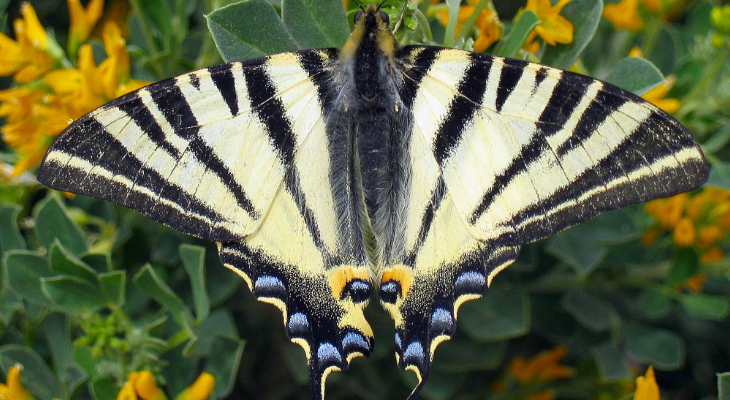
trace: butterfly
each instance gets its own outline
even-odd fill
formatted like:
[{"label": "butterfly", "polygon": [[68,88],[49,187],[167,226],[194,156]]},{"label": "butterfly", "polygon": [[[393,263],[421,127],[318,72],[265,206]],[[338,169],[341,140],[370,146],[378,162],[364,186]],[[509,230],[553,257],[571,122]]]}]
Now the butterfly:
[{"label": "butterfly", "polygon": [[342,48],[302,50],[210,67],[159,82],[121,97],[80,118],[57,137],[41,164],[37,178],[51,188],[84,194],[119,203],[182,232],[216,242],[222,264],[240,274],[258,300],[276,305],[283,313],[286,332],[307,354],[312,399],[323,399],[327,374],[346,369],[354,357],[371,354],[375,338],[362,312],[376,289],[382,305],[395,320],[396,359],[400,368],[414,372],[420,382],[410,397],[415,397],[427,379],[436,347],[454,334],[459,306],[481,296],[498,273],[517,259],[521,245],[543,238],[608,210],[698,188],[708,177],[707,161],[689,132],[671,116],[631,93],[592,78],[520,60],[433,46],[400,46],[389,29],[389,16],[372,3],[355,15],[353,31]]}]

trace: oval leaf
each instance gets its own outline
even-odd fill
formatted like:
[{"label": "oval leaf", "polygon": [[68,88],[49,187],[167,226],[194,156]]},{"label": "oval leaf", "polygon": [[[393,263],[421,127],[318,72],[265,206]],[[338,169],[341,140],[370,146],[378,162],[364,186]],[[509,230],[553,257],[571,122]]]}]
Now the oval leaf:
[{"label": "oval leaf", "polygon": [[79,313],[85,310],[97,310],[109,302],[101,291],[98,286],[90,284],[86,281],[75,277],[65,276],[57,276],[59,277],[41,278],[41,285],[42,289],[58,309],[70,314],[74,314]]},{"label": "oval leaf", "polygon": [[493,285],[480,300],[465,304],[459,313],[459,318],[463,321],[464,331],[473,338],[479,340],[498,340],[522,336],[528,332],[530,323],[530,313],[529,298],[523,288],[507,285]]},{"label": "oval leaf", "polygon": [[285,28],[281,20],[271,4],[264,0],[253,0],[232,4],[214,11],[207,16],[207,22],[217,47],[222,56],[227,62],[255,58],[278,53],[295,50],[299,48],[296,42]]},{"label": "oval leaf", "polygon": [[719,296],[696,294],[688,294],[681,297],[680,301],[686,311],[690,314],[698,318],[713,320],[724,320],[730,310],[730,298]]},{"label": "oval leaf", "polygon": [[35,231],[39,240],[44,247],[50,248],[56,239],[62,244],[65,249],[76,255],[86,251],[87,247],[84,235],[81,229],[70,217],[63,203],[58,199],[56,195],[50,195],[36,206],[35,211]]},{"label": "oval leaf", "polygon": [[283,0],[282,5],[282,18],[283,24],[301,48],[342,47],[349,34],[349,26],[347,21],[343,2],[339,0]]},{"label": "oval leaf", "polygon": [[666,370],[675,370],[681,368],[685,361],[685,344],[682,338],[673,332],[667,330],[654,328],[635,324],[626,324],[621,331],[629,353],[636,361],[647,364],[653,364],[655,367]]},{"label": "oval leaf", "polygon": [[525,42],[526,38],[539,22],[537,15],[533,12],[528,10],[521,13],[519,20],[514,25],[512,29],[500,46],[500,48],[497,52],[498,55],[506,57],[514,57]]},{"label": "oval leaf", "polygon": [[649,61],[643,58],[637,57],[627,57],[619,62],[609,73],[604,80],[607,82],[620,87],[637,95],[642,95],[663,82],[664,78],[660,70]]},{"label": "oval leaf", "polygon": [[49,267],[46,259],[39,254],[35,252],[16,250],[6,254],[5,259],[6,272],[9,286],[13,291],[28,301],[41,306],[52,307],[52,303],[43,291],[40,284],[41,278],[54,276],[55,274]]},{"label": "oval leaf", "polygon": [[24,237],[21,234],[18,227],[17,218],[20,211],[20,206],[13,205],[0,208],[0,252],[14,250],[22,250],[26,249],[26,245]]}]

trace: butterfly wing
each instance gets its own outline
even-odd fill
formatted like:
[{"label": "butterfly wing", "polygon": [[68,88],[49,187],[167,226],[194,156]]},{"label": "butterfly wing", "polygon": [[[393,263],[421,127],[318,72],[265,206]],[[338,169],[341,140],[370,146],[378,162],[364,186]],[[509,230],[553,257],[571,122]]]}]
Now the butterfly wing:
[{"label": "butterfly wing", "polygon": [[396,321],[397,358],[401,367],[415,371],[421,381],[425,380],[437,344],[453,336],[458,308],[464,301],[480,297],[496,274],[515,260],[521,245],[552,234],[608,210],[697,188],[707,179],[707,163],[690,133],[669,115],[631,93],[587,77],[531,63],[451,49],[413,46],[403,49],[400,58],[403,77],[399,95],[412,111],[414,122],[410,150],[413,174],[408,206],[406,247],[408,256],[404,265],[386,267],[381,280],[381,299]]},{"label": "butterfly wing", "polygon": [[221,65],[163,81],[122,97],[81,118],[59,136],[49,150],[39,170],[38,180],[56,189],[86,194],[123,204],[180,231],[218,242],[222,263],[241,275],[257,298],[275,305],[282,310],[287,331],[292,340],[303,347],[309,361],[313,398],[323,397],[325,375],[334,370],[345,369],[352,357],[369,353],[373,343],[372,332],[362,313],[372,291],[364,255],[358,258],[339,244],[346,240],[348,226],[339,223],[331,182],[332,166],[328,153],[328,136],[318,84],[337,57],[335,50],[310,50]]}]

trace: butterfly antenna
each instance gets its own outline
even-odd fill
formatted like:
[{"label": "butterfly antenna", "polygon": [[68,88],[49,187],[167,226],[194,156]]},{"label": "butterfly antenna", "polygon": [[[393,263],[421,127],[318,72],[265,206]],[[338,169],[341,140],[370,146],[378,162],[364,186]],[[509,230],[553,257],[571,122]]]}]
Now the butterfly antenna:
[{"label": "butterfly antenna", "polygon": [[356,0],[354,0],[354,1],[359,8],[361,8],[362,11],[365,11],[363,6]]},{"label": "butterfly antenna", "polygon": [[405,0],[405,2],[400,14],[400,15],[395,25],[393,31],[393,35],[397,32],[400,27],[401,23],[403,22],[408,3],[409,0]]},{"label": "butterfly antenna", "polygon": [[380,8],[389,0],[384,0],[377,6],[376,11],[380,10]]}]

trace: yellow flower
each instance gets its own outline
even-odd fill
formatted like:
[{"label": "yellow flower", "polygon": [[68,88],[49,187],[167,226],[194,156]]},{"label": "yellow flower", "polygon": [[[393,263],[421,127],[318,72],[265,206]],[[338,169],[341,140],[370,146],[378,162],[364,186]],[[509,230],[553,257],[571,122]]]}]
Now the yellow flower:
[{"label": "yellow flower", "polygon": [[638,9],[638,0],[622,0],[618,3],[608,4],[604,6],[603,17],[605,18],[613,24],[614,29],[618,30],[623,29],[635,32],[642,30],[644,26],[644,23]]},{"label": "yellow flower", "polygon": [[119,393],[116,400],[138,400],[138,398],[133,386],[130,382],[125,382],[125,383]]},{"label": "yellow flower", "polygon": [[190,387],[186,388],[181,394],[177,396],[175,400],[206,400],[212,394],[215,384],[215,378],[210,374],[206,372],[203,372]]},{"label": "yellow flower", "polygon": [[691,218],[685,217],[680,219],[674,228],[673,233],[674,242],[678,246],[682,247],[686,247],[691,245],[695,242],[696,236],[696,230]]},{"label": "yellow flower", "polygon": [[649,366],[644,376],[640,376],[636,378],[636,390],[633,399],[636,400],[660,400],[660,395],[659,388],[656,382],[653,366]]},{"label": "yellow flower", "polygon": [[156,384],[153,376],[150,371],[142,371],[137,373],[132,373],[129,378],[133,383],[134,388],[138,396],[144,400],[166,400],[168,399],[164,392]]},{"label": "yellow flower", "polygon": [[[492,44],[499,40],[502,35],[502,25],[496,13],[489,5],[481,11],[476,20],[475,23],[479,33],[477,38],[474,43],[473,47],[475,51],[480,52],[484,51]],[[479,0],[467,0],[468,5],[461,6],[459,9],[458,18],[456,29],[456,34],[460,35],[464,23],[469,19],[480,2]],[[447,26],[449,18],[447,11],[440,11],[437,15],[443,26]]]},{"label": "yellow flower", "polygon": [[557,363],[564,357],[567,352],[567,348],[563,346],[559,346],[551,350],[543,352],[528,360],[518,357],[512,360],[508,367],[508,372],[523,384],[534,381],[543,382],[547,382],[565,378],[572,377],[574,373],[573,369]]},{"label": "yellow flower", "polygon": [[693,292],[698,293],[702,292],[704,285],[708,278],[708,275],[705,273],[697,273],[686,280],[682,286],[686,287],[688,289]]},{"label": "yellow flower", "polygon": [[21,6],[22,19],[16,19],[13,24],[16,39],[15,41],[0,32],[0,71],[0,76],[14,75],[14,80],[19,83],[28,83],[38,78],[54,66],[55,61],[47,51],[48,39],[46,32],[40,24],[34,9],[30,4],[24,2]]},{"label": "yellow flower", "polygon": [[665,79],[663,83],[655,87],[643,95],[641,97],[650,102],[668,113],[673,113],[680,109],[681,104],[680,100],[673,98],[663,98],[666,96],[676,80],[676,76],[670,76]]},{"label": "yellow flower", "polygon": [[562,9],[570,0],[561,0],[553,6],[549,0],[527,0],[527,4],[524,10],[534,11],[540,21],[528,37],[526,43],[532,43],[536,36],[541,37],[546,44],[553,46],[557,44],[567,44],[573,42],[573,37],[574,27],[571,22],[559,14]]},{"label": "yellow flower", "polygon": [[[14,79],[20,86],[0,91],[0,117],[6,120],[1,129],[2,137],[10,147],[15,148],[19,157],[13,168],[14,177],[37,166],[54,137],[75,120],[116,97],[141,87],[148,83],[130,79],[130,62],[125,42],[118,27],[112,21],[105,25],[103,36],[107,58],[97,68],[91,45],[82,45],[78,51],[77,68],[52,69],[58,65],[46,50],[46,45],[57,49],[57,45],[49,39],[39,22],[32,7],[26,4],[22,7],[23,19],[15,20],[17,43],[0,33],[0,53],[10,55],[0,59],[0,75],[15,73]],[[101,0],[92,0],[84,14],[85,23],[98,18],[102,4]],[[80,7],[77,1],[69,0],[69,7]],[[87,37],[90,26],[81,30]],[[42,76],[42,82],[35,81]],[[84,25],[76,21],[76,26]]]},{"label": "yellow flower", "polygon": [[709,225],[703,227],[699,229],[698,236],[698,244],[700,248],[708,248],[720,239],[721,239],[724,233],[722,228],[718,225]]},{"label": "yellow flower", "polygon": [[635,46],[631,48],[628,55],[630,57],[643,57],[643,51],[637,46]]},{"label": "yellow flower", "polygon": [[665,199],[659,199],[648,202],[644,208],[647,213],[654,217],[655,220],[660,223],[663,228],[673,228],[683,216],[687,202],[688,194],[684,193]]},{"label": "yellow flower", "polygon": [[714,264],[719,262],[723,260],[724,254],[721,248],[717,247],[714,247],[701,254],[700,258],[700,262],[704,264]]},{"label": "yellow flower", "polygon": [[20,376],[22,368],[21,364],[16,364],[9,369],[7,377],[6,384],[0,383],[0,399],[17,400],[34,400],[34,398],[22,385],[20,381]]},{"label": "yellow flower", "polygon": [[74,54],[78,48],[89,36],[94,27],[101,17],[103,12],[104,4],[103,0],[90,0],[86,9],[82,5],[80,0],[67,0],[70,17],[69,42],[68,47],[70,53]]}]

